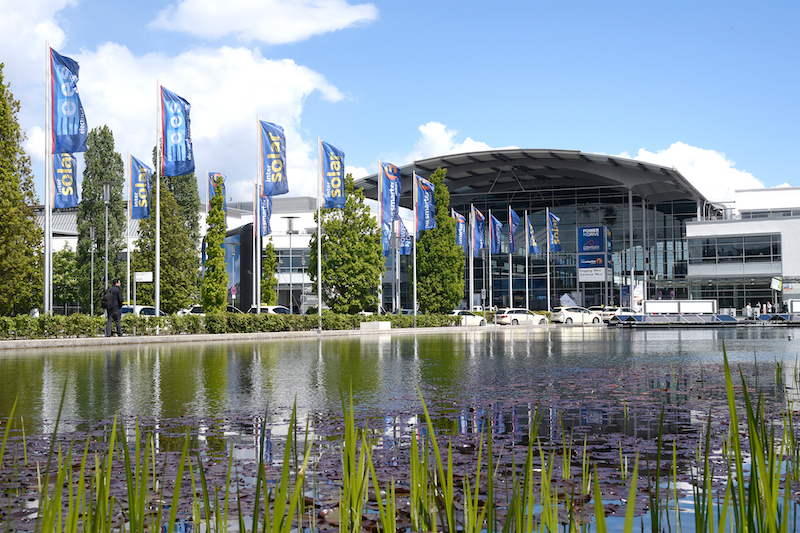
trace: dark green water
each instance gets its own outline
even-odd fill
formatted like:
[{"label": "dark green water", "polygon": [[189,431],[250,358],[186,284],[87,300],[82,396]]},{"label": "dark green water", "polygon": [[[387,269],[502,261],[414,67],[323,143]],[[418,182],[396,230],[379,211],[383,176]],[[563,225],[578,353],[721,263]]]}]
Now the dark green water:
[{"label": "dark green water", "polygon": [[663,381],[694,380],[703,372],[721,368],[723,341],[732,365],[784,361],[790,379],[800,347],[800,340],[789,340],[798,330],[760,327],[731,329],[626,330],[591,327],[516,329],[488,327],[474,332],[433,335],[380,335],[360,337],[278,341],[194,343],[97,350],[86,349],[0,352],[0,417],[7,417],[16,398],[17,416],[22,415],[31,433],[51,430],[66,385],[62,416],[64,431],[120,414],[156,420],[177,417],[207,419],[259,417],[268,411],[275,421],[285,418],[296,400],[300,420],[308,413],[341,413],[340,391],[352,389],[358,409],[380,416],[393,417],[419,412],[418,388],[434,410],[468,413],[488,405],[510,410],[535,404],[570,407],[572,402],[609,397],[614,384],[641,373],[640,383],[625,385],[630,401],[652,389],[665,388]]}]

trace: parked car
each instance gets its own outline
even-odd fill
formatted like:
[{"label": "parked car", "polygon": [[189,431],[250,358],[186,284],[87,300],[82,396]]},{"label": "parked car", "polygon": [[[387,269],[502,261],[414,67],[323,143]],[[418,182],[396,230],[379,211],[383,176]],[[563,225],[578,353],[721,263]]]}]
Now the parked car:
[{"label": "parked car", "polygon": [[[291,311],[287,307],[280,305],[266,305],[262,304],[260,309],[261,314],[291,314]],[[248,313],[257,314],[258,310],[257,306],[253,305],[248,311]]]},{"label": "parked car", "polygon": [[609,322],[612,317],[619,317],[622,321],[628,316],[642,314],[637,312],[633,309],[628,307],[611,307],[602,312],[601,317],[604,322]]},{"label": "parked car", "polygon": [[451,315],[461,317],[461,326],[486,326],[486,321],[483,316],[477,315],[470,311],[461,309],[463,310],[454,310]]},{"label": "parked car", "polygon": [[[202,305],[195,305],[177,312],[178,316],[185,316],[190,314],[197,316],[205,316],[205,312]],[[231,305],[226,306],[226,311],[230,313],[242,313],[242,311]]]},{"label": "parked car", "polygon": [[554,322],[559,322],[567,324],[578,323],[590,323],[599,324],[602,320],[601,314],[590,310],[586,308],[577,306],[570,306],[566,307],[556,307],[551,315],[551,320]]},{"label": "parked car", "polygon": [[495,315],[496,323],[501,324],[513,325],[524,324],[547,324],[547,318],[545,315],[536,313],[523,308],[508,308],[506,309],[500,309]]},{"label": "parked car", "polygon": [[[137,316],[156,316],[155,307],[151,306],[133,305],[124,305],[121,309],[122,316],[123,316],[129,313],[132,313]],[[166,316],[166,314],[162,309],[159,316]]]}]

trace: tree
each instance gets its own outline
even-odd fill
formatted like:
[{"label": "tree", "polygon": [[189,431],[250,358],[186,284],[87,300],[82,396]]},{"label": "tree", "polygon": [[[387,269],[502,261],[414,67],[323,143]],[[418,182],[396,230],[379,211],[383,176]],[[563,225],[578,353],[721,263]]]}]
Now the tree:
[{"label": "tree", "polygon": [[69,244],[65,243],[64,248],[53,255],[53,300],[54,304],[59,305],[74,303],[78,302],[79,298],[78,265],[76,252],[72,250]]},{"label": "tree", "polygon": [[226,222],[223,207],[224,196],[220,194],[215,194],[211,201],[211,208],[207,218],[205,273],[201,285],[201,301],[206,313],[225,310],[227,305],[228,277],[225,259],[224,243],[226,232]]},{"label": "tree", "polygon": [[458,306],[464,295],[464,251],[456,242],[456,224],[450,212],[449,192],[444,182],[446,170],[439,168],[428,178],[434,185],[435,212],[436,228],[422,232],[418,241],[417,258],[418,300],[419,310],[424,313],[448,313]]},{"label": "tree", "polygon": [[264,248],[264,254],[262,262],[261,283],[261,302],[271,306],[277,304],[277,290],[278,280],[276,275],[277,269],[277,259],[274,246],[271,238]]},{"label": "tree", "polygon": [[[321,225],[324,234],[321,242],[322,252],[322,285],[324,303],[336,313],[355,313],[363,310],[376,308],[378,304],[377,288],[385,268],[385,263],[382,251],[380,230],[376,220],[365,203],[363,190],[354,188],[352,175],[348,174],[345,180],[345,189],[346,201],[344,209],[330,209],[322,211]],[[317,288],[317,234],[311,237],[310,250],[309,275],[314,282],[314,292]]]},{"label": "tree", "polygon": [[[122,158],[115,150],[113,132],[105,125],[91,130],[87,137],[87,150],[84,157],[85,165],[81,187],[81,200],[79,204],[77,217],[78,235],[77,253],[79,268],[80,298],[82,307],[94,306],[95,311],[99,311],[100,296],[105,289],[105,268],[104,263],[106,252],[104,182],[110,182],[110,197],[108,207],[108,279],[109,285],[116,277],[126,282],[127,265],[121,254],[125,245],[123,237],[127,222],[122,190],[124,185],[124,166]],[[91,249],[94,248],[95,267],[94,272],[94,294],[90,296],[91,280]],[[91,239],[91,229],[94,225],[94,243]]]},{"label": "tree", "polygon": [[27,135],[20,127],[17,117],[20,107],[8,85],[4,83],[3,66],[0,62],[0,314],[5,315],[23,314],[40,305],[43,299],[43,231],[38,225],[33,209],[38,202],[35,192],[29,158],[22,147]]},{"label": "tree", "polygon": [[[159,284],[160,296],[159,307],[167,313],[173,313],[190,306],[196,293],[198,270],[195,255],[187,253],[187,249],[195,247],[183,222],[180,208],[171,192],[165,188],[160,192],[160,261],[161,265]],[[136,250],[132,256],[132,269],[136,272],[155,272],[155,217],[156,209],[152,209],[150,218],[139,220],[139,237],[135,243]],[[137,303],[154,305],[155,297],[155,287],[153,282],[137,286]]]},{"label": "tree", "polygon": [[[190,237],[195,244],[195,250],[198,256],[198,266],[199,264],[199,247],[201,242],[200,233],[200,198],[198,190],[196,175],[193,173],[179,176],[161,176],[161,185],[170,191],[174,196],[180,211],[180,218],[186,226]],[[154,168],[158,166],[156,159],[156,148],[153,148],[153,154]]]}]

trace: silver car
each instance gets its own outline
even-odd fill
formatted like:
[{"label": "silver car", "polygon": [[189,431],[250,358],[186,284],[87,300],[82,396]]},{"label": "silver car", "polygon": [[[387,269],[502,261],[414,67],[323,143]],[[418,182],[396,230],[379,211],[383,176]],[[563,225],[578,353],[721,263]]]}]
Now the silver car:
[{"label": "silver car", "polygon": [[495,315],[496,324],[518,325],[519,324],[546,324],[547,320],[546,316],[542,314],[538,314],[523,308],[510,308],[499,310]]},{"label": "silver car", "polygon": [[598,324],[603,320],[600,314],[583,307],[575,306],[569,306],[567,307],[559,307],[555,308],[551,316],[551,320],[554,322],[560,322],[566,324],[578,323],[585,324],[589,323]]},{"label": "silver car", "polygon": [[486,321],[483,316],[477,315],[471,311],[465,310],[454,310],[450,315],[461,317],[461,326],[486,326]]}]

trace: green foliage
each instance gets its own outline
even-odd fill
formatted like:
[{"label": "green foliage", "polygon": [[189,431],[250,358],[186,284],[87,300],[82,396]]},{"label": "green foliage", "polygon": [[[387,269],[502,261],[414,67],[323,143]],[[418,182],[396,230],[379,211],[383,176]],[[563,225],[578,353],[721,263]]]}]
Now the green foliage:
[{"label": "green foliage", "polygon": [[[365,203],[363,190],[354,188],[352,175],[348,174],[345,181],[346,202],[344,209],[329,209],[322,211],[322,285],[324,303],[333,311],[339,313],[356,313],[362,310],[375,309],[378,305],[377,287],[385,267],[379,226]],[[313,235],[310,242],[310,254],[309,275],[313,281],[314,292],[317,290],[317,235]]]},{"label": "green foliage", "polygon": [[38,203],[35,192],[29,158],[22,147],[27,136],[20,127],[17,117],[20,107],[19,102],[15,100],[9,86],[4,83],[3,64],[0,62],[0,314],[5,315],[25,314],[43,302],[43,231],[38,225],[32,207]]},{"label": "green foliage", "polygon": [[267,244],[266,244],[262,258],[261,289],[261,302],[270,305],[277,305],[277,290],[278,280],[276,275],[277,269],[277,257],[275,251],[274,244],[271,238]]},{"label": "green foliage", "polygon": [[449,192],[444,182],[446,170],[439,168],[428,178],[435,186],[434,194],[436,209],[435,215],[436,229],[421,232],[417,250],[418,305],[422,313],[448,313],[458,306],[464,296],[464,251],[456,242],[456,224],[450,212]]},{"label": "green foliage", "polygon": [[[197,291],[199,262],[195,247],[187,228],[182,222],[180,210],[172,193],[167,188],[160,191],[160,308],[167,313],[173,313],[189,306]],[[139,220],[139,238],[136,242],[136,249],[132,255],[132,268],[134,272],[155,272],[155,209],[152,209],[150,218]],[[154,305],[154,283],[137,284],[137,304]]]},{"label": "green foliage", "polygon": [[[80,301],[83,308],[87,310],[91,304],[97,314],[101,313],[99,305],[102,293],[106,287],[104,276],[106,249],[104,191],[102,181],[110,182],[110,198],[108,206],[108,275],[109,285],[114,278],[120,278],[124,286],[126,282],[127,264],[120,256],[125,244],[123,237],[127,222],[123,197],[124,175],[124,166],[122,158],[115,150],[113,132],[106,126],[92,128],[87,137],[87,150],[84,157],[85,165],[81,187],[81,200],[78,207],[77,221],[78,231],[77,257],[79,273]],[[92,249],[94,249],[94,294],[90,296],[91,282],[91,261]],[[91,226],[94,226],[94,241],[91,240]]]},{"label": "green foliage", "polygon": [[212,313],[224,310],[227,304],[228,278],[225,260],[224,243],[226,232],[226,220],[223,208],[224,196],[216,193],[211,200],[211,208],[207,218],[206,247],[206,256],[204,276],[201,285],[201,300],[206,313]]},{"label": "green foliage", "polygon": [[77,256],[68,243],[65,243],[64,248],[53,254],[53,298],[54,304],[58,305],[78,302],[79,296],[79,288]]},{"label": "green foliage", "polygon": [[[200,232],[200,228],[199,224],[200,216],[200,198],[197,185],[197,179],[194,173],[176,176],[161,176],[161,187],[171,192],[175,198],[180,212],[179,216],[185,226],[191,240],[195,244],[196,252],[199,258]],[[154,146],[152,154],[154,167],[158,166],[156,159],[156,149]]]}]

